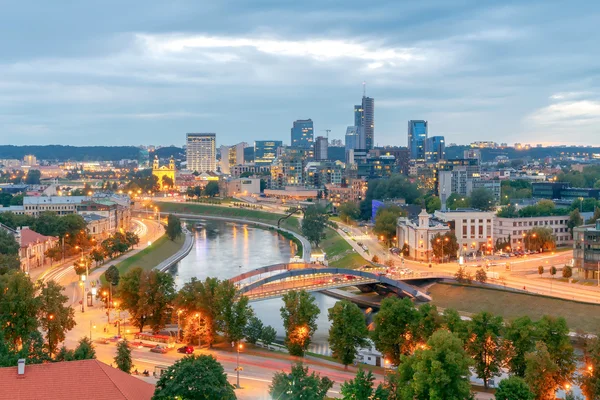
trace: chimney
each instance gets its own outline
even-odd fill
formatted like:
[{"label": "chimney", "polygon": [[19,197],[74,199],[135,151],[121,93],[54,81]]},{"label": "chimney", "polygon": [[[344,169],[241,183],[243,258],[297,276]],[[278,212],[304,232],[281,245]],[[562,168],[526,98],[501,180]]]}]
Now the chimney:
[{"label": "chimney", "polygon": [[18,375],[20,376],[24,375],[25,371],[25,359],[19,359],[18,362]]}]

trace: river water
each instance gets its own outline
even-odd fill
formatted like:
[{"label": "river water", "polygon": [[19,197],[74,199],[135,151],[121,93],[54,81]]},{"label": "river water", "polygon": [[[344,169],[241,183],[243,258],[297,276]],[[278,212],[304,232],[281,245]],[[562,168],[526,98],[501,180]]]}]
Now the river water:
[{"label": "river water", "polygon": [[[288,262],[293,255],[292,243],[275,232],[240,223],[211,220],[199,220],[200,225],[195,232],[195,243],[191,253],[178,263],[175,268],[175,282],[178,288],[193,277],[203,280],[207,277],[216,277],[220,279],[227,279],[237,275],[263,266]],[[313,337],[312,344],[309,350],[321,354],[329,354],[327,343],[328,330],[330,325],[327,316],[327,310],[335,304],[337,300],[319,293],[312,293],[321,312],[317,321],[318,328]],[[279,339],[283,339],[284,331],[280,310],[283,305],[281,298],[275,298],[250,303],[257,317],[266,325],[271,325],[276,329]]]}]

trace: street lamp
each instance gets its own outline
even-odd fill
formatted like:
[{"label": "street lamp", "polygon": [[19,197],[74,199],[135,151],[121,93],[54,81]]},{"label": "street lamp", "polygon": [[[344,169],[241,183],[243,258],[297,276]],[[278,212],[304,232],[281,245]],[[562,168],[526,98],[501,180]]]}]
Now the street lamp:
[{"label": "street lamp", "polygon": [[82,288],[82,295],[81,306],[82,304],[81,311],[84,312],[85,310],[85,289],[86,275],[84,274],[81,275],[81,280],[80,284]]},{"label": "street lamp", "polygon": [[[243,344],[239,343],[239,341],[238,340],[237,347],[237,365],[235,370],[236,370],[237,375],[236,388],[240,389],[241,388],[239,380],[239,373],[243,368],[239,366],[239,357],[240,351],[243,347]],[[236,343],[232,342],[232,346]]]}]

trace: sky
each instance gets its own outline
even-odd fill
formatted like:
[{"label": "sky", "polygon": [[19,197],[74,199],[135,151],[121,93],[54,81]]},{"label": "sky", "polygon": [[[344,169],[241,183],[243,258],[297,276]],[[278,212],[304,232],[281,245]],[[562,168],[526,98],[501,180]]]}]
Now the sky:
[{"label": "sky", "polygon": [[343,139],[347,126],[353,124],[353,104],[360,104],[364,81],[367,95],[375,99],[375,143],[379,145],[406,145],[408,119],[429,120],[429,135],[445,135],[447,143],[464,144],[479,140],[513,143],[600,145],[600,1],[493,1],[445,0],[431,1],[229,0],[209,1],[97,0],[79,1],[0,1],[0,144],[142,145],[184,145],[186,132],[216,132],[218,145],[278,138],[288,143],[293,120],[313,118],[316,137],[331,129],[330,139]]}]

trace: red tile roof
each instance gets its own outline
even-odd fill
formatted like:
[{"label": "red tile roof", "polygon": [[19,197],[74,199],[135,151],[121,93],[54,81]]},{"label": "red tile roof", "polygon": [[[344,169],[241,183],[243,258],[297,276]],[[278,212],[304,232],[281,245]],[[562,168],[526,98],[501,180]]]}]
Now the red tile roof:
[{"label": "red tile roof", "polygon": [[20,232],[21,238],[21,247],[28,247],[30,243],[43,242],[47,240],[52,239],[58,240],[57,238],[50,236],[46,236],[38,233],[34,231],[27,227],[23,227]]},{"label": "red tile roof", "polygon": [[24,375],[18,375],[16,367],[0,368],[0,400],[8,399],[15,400],[39,400],[43,399],[62,400],[149,400],[153,395],[155,387],[152,385],[97,360],[87,360],[51,363],[46,364],[26,365]]}]

